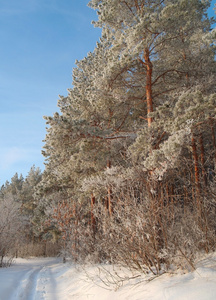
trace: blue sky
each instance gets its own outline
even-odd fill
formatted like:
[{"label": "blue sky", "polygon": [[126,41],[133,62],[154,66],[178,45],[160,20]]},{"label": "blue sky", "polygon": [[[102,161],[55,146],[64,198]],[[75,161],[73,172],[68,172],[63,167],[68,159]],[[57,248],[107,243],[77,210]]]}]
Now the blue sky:
[{"label": "blue sky", "polygon": [[93,50],[100,35],[100,30],[92,26],[91,21],[97,19],[96,12],[86,6],[89,0],[0,0],[0,39],[1,43],[0,50],[0,154],[0,185],[4,184],[6,180],[10,180],[15,173],[27,175],[32,165],[44,169],[43,164],[44,159],[41,152],[46,132],[43,115],[51,115],[58,110],[57,105],[58,95],[67,95],[67,90],[72,84],[72,70],[75,65],[75,60],[84,58],[88,52]]},{"label": "blue sky", "polygon": [[[0,117],[0,186],[10,179],[16,172],[26,177],[32,165],[44,169],[43,163],[44,159],[41,153],[43,145],[42,141],[46,133],[44,115],[51,116],[58,110],[57,105],[58,95],[67,95],[67,90],[72,84],[72,71],[76,59],[82,59],[88,52],[93,50],[100,35],[100,29],[94,28],[90,21],[97,19],[96,12],[87,7],[88,0],[0,0]],[[213,3],[210,14],[213,15]]]}]

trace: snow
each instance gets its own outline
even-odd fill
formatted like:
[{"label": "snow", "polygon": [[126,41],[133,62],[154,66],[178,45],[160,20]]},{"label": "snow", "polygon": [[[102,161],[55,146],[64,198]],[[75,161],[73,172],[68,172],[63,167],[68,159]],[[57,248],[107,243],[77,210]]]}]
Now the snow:
[{"label": "snow", "polygon": [[[70,262],[63,264],[61,258],[42,258],[16,259],[11,267],[0,269],[0,300],[67,300],[71,299],[90,300],[175,300],[216,300],[216,253],[210,255],[196,264],[196,270],[192,272],[184,274],[180,271],[174,274],[164,274],[149,281],[149,276],[145,275],[140,276],[136,276],[132,279],[123,281],[122,276],[128,275],[126,270],[117,268],[113,269],[110,265],[90,267],[84,270],[80,267],[78,268]],[[110,270],[117,271],[118,275],[111,275]],[[97,276],[100,271],[100,278]]]}]

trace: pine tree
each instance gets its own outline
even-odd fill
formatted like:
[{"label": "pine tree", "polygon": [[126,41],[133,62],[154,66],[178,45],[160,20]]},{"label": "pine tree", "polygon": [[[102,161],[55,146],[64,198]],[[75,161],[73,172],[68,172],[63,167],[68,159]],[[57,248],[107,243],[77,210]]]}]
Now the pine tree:
[{"label": "pine tree", "polygon": [[[214,31],[210,33],[212,21],[207,18],[207,9],[210,5],[210,1],[115,1],[115,5],[112,1],[90,1],[90,6],[98,10],[99,20],[94,24],[103,28],[103,34],[112,39],[112,46],[109,50],[110,59],[104,71],[105,80],[100,84],[111,86],[111,92],[123,101],[127,101],[130,106],[130,114],[133,114],[136,121],[140,118],[148,121],[148,128],[139,124],[138,132],[145,136],[143,140],[146,154],[149,158],[145,164],[151,171],[154,167],[150,161],[157,161],[161,155],[158,149],[162,141],[166,141],[170,135],[169,145],[175,139],[170,132],[167,127],[173,127],[174,135],[178,134],[173,125],[173,119],[169,117],[175,107],[180,106],[177,102],[181,94],[193,92],[198,89],[204,95],[214,90],[214,76],[215,72],[214,49],[212,42],[214,38]],[[124,90],[122,98],[119,92],[119,86]],[[159,117],[161,111],[166,112],[166,116]],[[209,104],[211,110],[215,103]],[[152,146],[149,150],[150,139]],[[133,148],[137,149],[137,142]],[[156,124],[152,125],[153,118]],[[163,163],[164,157],[159,160]],[[189,122],[192,117],[188,115]],[[139,110],[137,115],[137,106]]]},{"label": "pine tree", "polygon": [[36,240],[37,238],[37,231],[35,227],[34,220],[38,204],[34,196],[35,190],[37,185],[40,183],[42,175],[40,168],[36,168],[35,166],[32,166],[27,176],[26,177],[23,182],[22,189],[19,194],[19,202],[22,204],[21,208],[23,220],[23,222],[25,225],[25,231],[24,235],[25,235],[27,240],[32,241]]},{"label": "pine tree", "polygon": [[[195,248],[203,247],[199,241],[205,241],[209,249],[215,243],[212,231],[214,222],[208,220],[212,203],[203,201],[202,187],[211,185],[212,180],[207,170],[214,170],[215,148],[215,109],[216,105],[215,86],[215,31],[210,29],[214,20],[207,17],[207,10],[211,1],[187,0],[164,1],[124,0],[93,0],[88,4],[98,11],[98,20],[94,25],[102,27],[102,36],[94,51],[77,63],[77,67],[73,70],[73,86],[66,97],[60,97],[59,103],[60,113],[55,113],[53,117],[46,117],[48,127],[43,154],[46,158],[46,168],[39,189],[46,200],[52,199],[51,211],[58,214],[61,222],[65,207],[71,206],[70,215],[64,216],[79,253],[93,252],[96,248],[100,249],[101,257],[119,261],[130,260],[132,265],[146,263],[150,269],[153,265],[159,271],[161,261],[168,257],[163,253],[181,251],[178,242],[187,243],[179,232],[187,232],[188,225],[200,228],[190,236]],[[114,254],[110,253],[109,236],[112,236],[112,246],[115,250]],[[136,210],[139,217],[133,221]],[[135,228],[139,224],[139,234]],[[132,235],[133,239],[128,239],[128,235]],[[86,232],[90,232],[87,239]]]}]

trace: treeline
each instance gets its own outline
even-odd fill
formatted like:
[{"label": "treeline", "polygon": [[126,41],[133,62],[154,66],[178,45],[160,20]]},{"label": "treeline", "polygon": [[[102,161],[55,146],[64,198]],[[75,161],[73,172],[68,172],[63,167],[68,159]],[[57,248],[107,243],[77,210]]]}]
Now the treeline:
[{"label": "treeline", "polygon": [[60,250],[60,245],[56,241],[51,233],[51,231],[47,232],[44,220],[45,212],[46,211],[45,204],[35,198],[34,195],[36,187],[42,179],[42,174],[39,168],[34,167],[33,165],[25,179],[22,175],[16,174],[12,177],[10,182],[8,181],[3,185],[1,186],[0,193],[0,267],[9,265],[14,257],[45,256],[54,256],[58,254]]},{"label": "treeline", "polygon": [[75,260],[104,261],[118,263],[142,270],[150,269],[155,272],[159,271],[161,263],[181,263],[191,261],[199,251],[211,251],[215,249],[215,193],[216,135],[215,52],[215,30],[210,29],[214,21],[208,18],[207,11],[211,1],[188,0],[162,1],[127,0],[105,1],[93,0],[88,4],[98,12],[98,21],[93,24],[102,28],[102,35],[94,51],[82,60],[77,62],[77,66],[73,71],[73,86],[66,97],[61,96],[58,103],[61,113],[46,118],[48,127],[43,154],[46,159],[46,168],[37,194],[49,200],[53,207],[50,224],[60,229],[65,243],[65,249]]},{"label": "treeline", "polygon": [[76,62],[77,66],[73,71],[73,86],[68,91],[68,96],[60,98],[58,103],[61,113],[55,113],[53,117],[46,117],[48,127],[43,153],[46,160],[46,167],[40,182],[36,187],[34,197],[45,209],[42,223],[46,225],[46,231],[62,241],[62,246],[65,253],[77,261],[104,262],[116,263],[145,272],[150,270],[155,273],[159,272],[162,263],[180,265],[191,263],[198,253],[215,250],[216,234],[216,183],[215,179],[216,157],[216,101],[215,84],[216,80],[215,47],[216,32],[211,28],[215,19],[208,19],[207,12],[211,1],[187,0],[158,1],[130,0],[93,0],[88,4],[98,12],[98,21],[93,24],[102,28],[102,35],[94,51],[82,60]]}]

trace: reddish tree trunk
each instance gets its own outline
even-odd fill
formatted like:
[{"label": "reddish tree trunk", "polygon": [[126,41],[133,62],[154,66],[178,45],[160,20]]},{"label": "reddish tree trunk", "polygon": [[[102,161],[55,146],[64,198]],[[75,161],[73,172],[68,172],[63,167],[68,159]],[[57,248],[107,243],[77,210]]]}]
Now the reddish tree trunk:
[{"label": "reddish tree trunk", "polygon": [[215,162],[214,160],[215,166],[216,169],[216,143],[215,134],[214,127],[214,123],[213,119],[210,119],[211,129],[212,135],[212,139],[214,151],[214,158]]},{"label": "reddish tree trunk", "polygon": [[[112,191],[111,187],[108,187],[108,206],[107,204],[109,213],[110,217],[111,216],[113,212],[112,197]],[[111,168],[111,162],[109,159],[107,162],[107,168]]]},{"label": "reddish tree trunk", "polygon": [[206,185],[207,187],[207,179],[204,165],[205,161],[204,149],[203,140],[202,134],[201,132],[199,137],[200,151],[201,154],[200,155],[201,161],[202,175],[205,187]]},{"label": "reddish tree trunk", "polygon": [[195,184],[196,198],[197,208],[200,213],[201,208],[200,201],[200,187],[199,170],[198,157],[196,143],[193,135],[191,140],[192,144],[192,152],[194,163],[194,172]]},{"label": "reddish tree trunk", "polygon": [[91,196],[91,225],[94,233],[96,229],[96,221],[93,211],[95,203],[95,198],[93,194]]},{"label": "reddish tree trunk", "polygon": [[153,112],[153,108],[152,91],[152,65],[149,54],[149,50],[147,47],[144,52],[144,58],[146,66],[146,95],[147,107],[147,111],[148,117],[147,115],[148,126],[150,127],[153,121],[152,117],[149,117],[149,113]]}]

